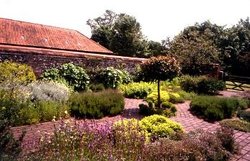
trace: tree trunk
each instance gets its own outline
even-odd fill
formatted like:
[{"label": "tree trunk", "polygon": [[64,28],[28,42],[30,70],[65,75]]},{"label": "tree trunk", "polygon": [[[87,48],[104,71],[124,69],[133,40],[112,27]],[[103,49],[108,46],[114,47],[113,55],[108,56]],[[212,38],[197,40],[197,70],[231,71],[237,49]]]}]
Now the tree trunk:
[{"label": "tree trunk", "polygon": [[160,80],[158,80],[158,108],[161,108],[161,104],[160,93]]}]

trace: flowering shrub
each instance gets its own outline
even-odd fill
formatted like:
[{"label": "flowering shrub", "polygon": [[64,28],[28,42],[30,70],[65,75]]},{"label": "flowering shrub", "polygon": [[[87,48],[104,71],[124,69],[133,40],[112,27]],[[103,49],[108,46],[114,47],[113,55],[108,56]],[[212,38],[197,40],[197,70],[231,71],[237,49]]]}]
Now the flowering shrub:
[{"label": "flowering shrub", "polygon": [[102,69],[100,70],[95,77],[95,78],[98,83],[102,83],[105,87],[106,88],[116,88],[121,84],[126,83],[124,84],[131,82],[132,80],[131,76],[130,75],[127,71],[123,70],[116,69],[112,67],[108,67],[104,69]]},{"label": "flowering shrub", "polygon": [[[135,129],[141,130],[133,124],[137,124],[135,120],[131,120],[123,124],[117,123],[115,130],[110,129],[107,125],[103,125],[84,123],[80,124],[68,123],[63,123],[58,127],[55,128],[54,132],[41,138],[41,144],[38,150],[32,153],[26,155],[21,159],[26,160],[39,160],[43,161],[66,160],[123,160],[136,161],[140,160],[147,161],[154,161],[193,160],[205,160],[216,161],[221,160],[225,161],[230,159],[230,157],[235,151],[236,145],[233,138],[232,131],[223,129],[218,130],[216,133],[212,133],[203,131],[197,131],[187,134],[182,134],[178,140],[171,140],[167,138],[162,138],[153,142],[146,140],[144,136],[134,134],[138,134]],[[129,128],[131,123],[133,126]]]},{"label": "flowering shrub", "polygon": [[42,74],[42,78],[45,80],[53,80],[58,81],[62,83],[66,82],[66,83],[74,88],[74,89],[79,91],[86,90],[88,86],[90,78],[89,77],[83,68],[79,66],[77,66],[71,63],[65,63],[67,64],[63,64],[59,69],[55,68],[52,68],[47,70]]},{"label": "flowering shrub", "polygon": [[68,99],[71,93],[71,90],[65,85],[57,82],[49,81],[37,81],[39,82],[34,82],[30,84],[26,87],[29,94],[30,99],[34,101],[51,101],[66,102]]}]

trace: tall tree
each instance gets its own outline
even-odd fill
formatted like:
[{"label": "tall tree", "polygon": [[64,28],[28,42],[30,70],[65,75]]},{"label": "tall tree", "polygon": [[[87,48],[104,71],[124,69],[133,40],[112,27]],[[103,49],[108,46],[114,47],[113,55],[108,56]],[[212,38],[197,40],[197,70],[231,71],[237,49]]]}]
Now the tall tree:
[{"label": "tall tree", "polygon": [[182,72],[185,74],[196,75],[203,74],[209,65],[210,64],[219,62],[219,49],[216,44],[219,43],[219,34],[223,31],[221,27],[212,24],[208,21],[206,21],[206,22],[185,28],[183,32],[182,32],[173,39],[174,40],[170,42],[170,53],[178,57],[182,67]]},{"label": "tall tree", "polygon": [[246,76],[250,76],[250,25],[249,18],[245,19],[247,20],[240,20],[238,24],[233,26],[233,27],[226,29],[222,37],[221,38],[221,42],[220,46],[222,53],[221,59],[223,60],[223,63],[225,70],[233,74],[238,75]]},{"label": "tall tree", "polygon": [[139,23],[135,18],[129,15],[125,14],[117,14],[111,11],[107,10],[103,16],[101,17],[96,18],[92,20],[88,20],[87,23],[91,28],[92,34],[91,38],[107,48],[120,55],[131,56],[144,56],[144,54],[147,48],[147,43],[141,31],[141,27]]}]

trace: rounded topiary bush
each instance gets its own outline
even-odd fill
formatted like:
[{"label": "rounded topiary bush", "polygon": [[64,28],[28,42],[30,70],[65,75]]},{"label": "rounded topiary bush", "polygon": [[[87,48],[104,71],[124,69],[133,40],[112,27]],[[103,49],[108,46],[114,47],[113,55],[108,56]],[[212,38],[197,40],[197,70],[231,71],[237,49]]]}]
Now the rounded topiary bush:
[{"label": "rounded topiary bush", "polygon": [[7,61],[5,61],[0,63],[0,83],[4,83],[9,84],[7,83],[14,84],[25,84],[25,85],[31,82],[36,80],[36,77],[32,68],[29,66],[25,64],[23,64]]},{"label": "rounded topiary bush", "polygon": [[156,137],[173,137],[178,133],[182,133],[183,131],[183,127],[178,123],[167,118],[167,117],[159,115],[150,115],[152,116],[145,117],[140,121],[142,129],[148,130],[147,131],[151,136]]}]

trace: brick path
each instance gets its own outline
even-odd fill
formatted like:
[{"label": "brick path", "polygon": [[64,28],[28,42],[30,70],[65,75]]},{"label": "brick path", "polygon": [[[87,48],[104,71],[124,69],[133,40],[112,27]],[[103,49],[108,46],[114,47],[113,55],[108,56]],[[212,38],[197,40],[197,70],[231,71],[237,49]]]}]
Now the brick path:
[{"label": "brick path", "polygon": [[[220,126],[217,122],[211,123],[205,121],[194,116],[188,111],[190,102],[186,102],[181,104],[176,104],[177,110],[177,116],[170,118],[182,124],[184,128],[187,132],[195,130],[200,129],[211,131],[215,130],[216,128]],[[46,132],[52,132],[55,125],[59,125],[59,121],[55,122],[51,122],[43,123],[36,125],[17,127],[12,128],[15,136],[19,136],[23,129],[26,129],[27,133],[25,137],[24,143],[23,145],[25,149],[31,149],[35,148],[36,142],[40,135]],[[99,124],[112,124],[114,121],[126,118],[135,118],[139,119],[143,117],[138,114],[138,105],[143,102],[142,100],[132,99],[126,99],[125,109],[123,114],[113,117],[106,117],[98,120],[90,121]],[[234,161],[250,161],[250,133],[241,132],[236,130],[234,135],[236,139],[240,146],[241,154],[231,159]],[[223,95],[227,96],[231,96],[233,94],[224,91]],[[84,122],[83,120],[77,121],[78,122]]]}]

